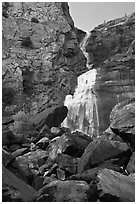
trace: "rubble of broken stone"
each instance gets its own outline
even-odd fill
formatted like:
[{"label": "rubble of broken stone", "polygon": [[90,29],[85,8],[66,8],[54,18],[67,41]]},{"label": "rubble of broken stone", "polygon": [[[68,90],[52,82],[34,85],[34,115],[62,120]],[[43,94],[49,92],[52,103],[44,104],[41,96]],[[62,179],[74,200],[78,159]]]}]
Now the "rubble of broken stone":
[{"label": "rubble of broken stone", "polygon": [[[18,201],[27,202],[92,202],[117,202],[131,202],[135,201],[135,181],[134,177],[135,173],[135,162],[134,125],[134,100],[129,101],[116,105],[113,109],[110,116],[110,122],[111,120],[109,131],[103,132],[96,138],[91,135],[86,135],[78,131],[72,132],[67,128],[61,127],[60,125],[67,115],[67,110],[64,106],[60,107],[53,107],[46,110],[33,116],[28,116],[21,124],[16,120],[19,116],[11,120],[3,118],[3,145],[2,158],[3,166],[2,171],[3,175],[2,177],[3,181],[2,196],[3,201],[8,202],[14,202]],[[7,121],[13,121],[10,123]]]}]

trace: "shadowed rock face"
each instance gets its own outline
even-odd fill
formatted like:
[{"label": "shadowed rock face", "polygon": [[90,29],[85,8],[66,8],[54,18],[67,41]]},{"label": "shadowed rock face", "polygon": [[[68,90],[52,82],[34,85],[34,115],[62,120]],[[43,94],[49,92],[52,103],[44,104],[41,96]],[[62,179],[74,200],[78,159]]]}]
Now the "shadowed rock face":
[{"label": "shadowed rock face", "polygon": [[133,99],[131,100],[124,101],[122,102],[117,104],[112,110],[110,116],[110,123],[111,121],[110,127],[113,132],[121,137],[123,141],[127,142],[134,150],[135,146],[135,100]]},{"label": "shadowed rock face", "polygon": [[73,21],[69,13],[69,8],[67,3],[59,2],[53,2],[49,3],[41,2],[13,2],[7,3],[3,3],[3,20],[2,24],[3,28],[3,94],[3,111],[9,115],[17,112],[22,109],[33,114],[44,109],[49,106],[56,105],[62,105],[65,97],[68,94],[73,94],[77,82],[76,81],[77,76],[84,72],[86,70],[85,63],[86,65],[86,60],[82,52],[79,48],[79,43],[76,34]]},{"label": "shadowed rock face", "polygon": [[96,83],[94,88],[97,98],[97,102],[99,117],[100,131],[105,130],[109,125],[109,116],[112,109],[116,104],[127,99],[134,98],[135,72],[135,53],[134,48],[135,40],[134,42],[135,36],[135,16],[134,14],[120,18],[116,19],[100,25],[90,32],[91,34],[86,45],[86,50],[89,55],[89,65],[94,64],[93,69],[94,67],[97,71]]}]

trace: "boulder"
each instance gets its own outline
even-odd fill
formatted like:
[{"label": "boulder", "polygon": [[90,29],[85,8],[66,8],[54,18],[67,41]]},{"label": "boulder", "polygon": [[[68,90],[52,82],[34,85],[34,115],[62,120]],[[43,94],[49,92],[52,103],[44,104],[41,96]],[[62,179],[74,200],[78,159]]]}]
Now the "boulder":
[{"label": "boulder", "polygon": [[73,133],[69,135],[81,149],[84,151],[87,146],[88,146],[91,141],[92,143],[92,138],[89,136],[88,136],[85,134],[81,132],[77,131],[73,132]]},{"label": "boulder", "polygon": [[60,125],[66,117],[67,115],[68,110],[66,106],[60,106],[56,107],[52,106],[54,107],[48,108],[45,110],[29,118],[29,122],[30,120],[36,127],[36,128],[38,131],[42,129],[42,127],[46,124],[49,128],[56,127],[60,126]]},{"label": "boulder", "polygon": [[15,157],[9,152],[5,150],[2,150],[2,164],[9,170],[13,173],[19,178],[25,182],[28,183],[27,179],[26,178],[25,173],[22,169]]},{"label": "boulder", "polygon": [[16,157],[17,160],[24,172],[25,172],[26,176],[28,176],[32,174],[31,169],[33,169],[38,170],[39,168],[39,166],[41,166],[46,162],[48,155],[46,151],[40,150],[35,150],[37,151],[29,152],[21,156]]},{"label": "boulder", "polygon": [[117,171],[123,173],[124,173],[123,169],[119,166],[116,163],[115,165],[115,160],[113,159],[111,160],[107,160],[109,161],[104,162],[96,167],[89,169],[81,173],[76,174],[72,175],[68,178],[66,179],[71,180],[82,180],[87,182],[88,183],[89,183],[96,178],[97,173],[101,170],[105,168],[115,170],[113,171]]},{"label": "boulder", "polygon": [[55,136],[56,136],[60,135],[61,131],[58,127],[52,127],[51,129],[51,133]]},{"label": "boulder", "polygon": [[98,181],[97,186],[99,193],[99,200],[103,202],[117,202],[115,201],[124,202],[134,202],[135,200],[135,183],[133,179],[118,172],[108,169],[102,169],[98,174]]},{"label": "boulder", "polygon": [[77,134],[78,133],[71,134],[68,133],[64,134],[60,137],[57,137],[52,140],[49,148],[49,160],[53,160],[52,161],[56,159],[58,154],[60,153],[64,153],[70,156],[77,157],[81,157],[85,149],[91,141],[92,141],[90,137],[81,133]]},{"label": "boulder", "polygon": [[76,181],[72,180],[74,181],[54,181],[45,186],[41,189],[39,191],[39,196],[43,195],[44,194],[48,194],[51,199],[52,202],[82,202],[87,201],[87,192],[89,188],[88,184],[84,181]]},{"label": "boulder", "polygon": [[42,176],[36,176],[33,181],[32,183],[32,187],[37,191],[43,187],[43,183],[44,179]]},{"label": "boulder", "polygon": [[59,168],[60,168],[70,173],[71,174],[75,174],[77,169],[77,165],[79,160],[79,158],[74,158],[71,156],[64,154],[59,154],[56,160],[56,162]]},{"label": "boulder", "polygon": [[58,179],[63,181],[63,179],[64,181],[66,176],[65,175],[65,171],[63,169],[57,168],[56,172],[57,170],[57,177]]},{"label": "boulder", "polygon": [[126,143],[121,143],[117,141],[113,141],[106,139],[100,139],[102,138],[95,140],[89,144],[82,156],[78,164],[78,173],[80,173],[84,171],[85,170],[90,169],[90,167],[92,167],[105,161],[109,159],[118,157],[124,153],[129,150],[129,148]]},{"label": "boulder", "polygon": [[126,169],[129,174],[134,173],[135,173],[135,152],[134,152],[131,157]]},{"label": "boulder", "polygon": [[[20,179],[17,177],[11,172],[6,168],[3,165],[2,168],[2,181],[3,185],[9,186],[8,187],[8,188],[10,192],[8,192],[10,201],[9,199],[8,201],[12,202],[17,201],[29,202],[33,202],[37,195],[37,193],[32,187],[28,185]],[[3,201],[7,199],[8,198],[4,198],[8,195],[5,195],[3,197],[4,200]]]},{"label": "boulder", "polygon": [[135,146],[135,101],[136,100],[132,99],[120,103],[115,106],[112,111],[110,115],[110,123],[111,121],[110,127],[113,132],[118,135],[123,139],[123,141],[128,143],[133,149]]}]

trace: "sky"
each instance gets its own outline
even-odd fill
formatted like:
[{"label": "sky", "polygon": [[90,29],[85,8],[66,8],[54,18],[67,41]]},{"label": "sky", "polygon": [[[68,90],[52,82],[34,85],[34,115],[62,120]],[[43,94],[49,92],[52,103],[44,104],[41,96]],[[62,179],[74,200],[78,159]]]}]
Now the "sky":
[{"label": "sky", "polygon": [[126,13],[127,15],[132,13],[135,12],[135,3],[133,2],[69,2],[69,7],[70,13],[74,22],[75,27],[76,27],[85,31],[91,31],[92,29],[100,24],[104,23],[104,21],[107,21],[112,20],[116,18],[125,16]]}]

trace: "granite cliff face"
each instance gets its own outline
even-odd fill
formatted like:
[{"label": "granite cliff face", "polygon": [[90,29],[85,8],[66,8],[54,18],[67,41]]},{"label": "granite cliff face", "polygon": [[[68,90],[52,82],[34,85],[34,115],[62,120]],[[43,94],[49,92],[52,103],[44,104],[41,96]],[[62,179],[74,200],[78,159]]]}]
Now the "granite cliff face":
[{"label": "granite cliff face", "polygon": [[33,114],[39,112],[52,105],[62,105],[67,94],[73,94],[77,83],[77,77],[87,69],[85,65],[86,64],[86,60],[82,52],[79,48],[79,43],[76,34],[76,30],[74,27],[74,23],[69,13],[69,8],[67,3],[59,2],[43,3],[33,2],[9,2],[3,2],[3,12],[2,10],[3,17],[2,21],[3,27],[2,37],[3,37],[3,101],[3,113],[9,115],[14,114],[20,110]]},{"label": "granite cliff face", "polygon": [[104,130],[108,127],[110,123],[109,116],[112,109],[117,103],[133,98],[134,98],[135,88],[135,44],[135,14],[127,16],[110,21],[100,25],[90,32],[91,34],[88,39],[86,45],[86,52],[88,52],[89,59],[88,60],[89,65],[93,63],[93,68],[97,70],[96,82],[94,86],[94,92],[96,93],[99,118],[99,127],[100,131]]}]

